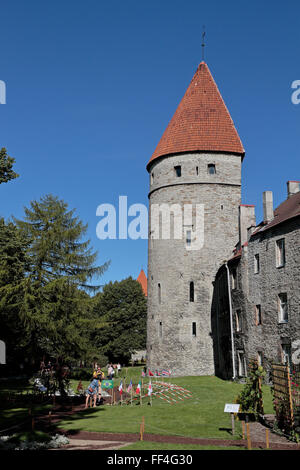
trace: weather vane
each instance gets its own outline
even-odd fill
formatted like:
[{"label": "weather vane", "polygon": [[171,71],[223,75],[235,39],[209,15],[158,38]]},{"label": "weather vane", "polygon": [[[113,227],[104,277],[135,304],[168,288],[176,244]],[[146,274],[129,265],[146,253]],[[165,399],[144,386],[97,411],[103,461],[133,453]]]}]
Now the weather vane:
[{"label": "weather vane", "polygon": [[202,61],[204,61],[204,51],[205,45],[204,41],[205,35],[205,26],[203,26],[202,41]]}]

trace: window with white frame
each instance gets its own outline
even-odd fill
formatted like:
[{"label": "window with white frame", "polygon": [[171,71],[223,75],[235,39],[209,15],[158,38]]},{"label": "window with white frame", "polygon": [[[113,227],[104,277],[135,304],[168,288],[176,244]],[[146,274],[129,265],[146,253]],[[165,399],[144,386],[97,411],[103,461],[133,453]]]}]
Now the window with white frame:
[{"label": "window with white frame", "polygon": [[279,323],[287,323],[288,321],[288,305],[287,294],[285,293],[280,293],[278,296],[278,301],[279,319]]},{"label": "window with white frame", "polygon": [[285,239],[280,239],[276,241],[276,267],[283,267],[285,264]]},{"label": "window with white frame", "polygon": [[255,274],[259,273],[260,269],[260,263],[259,254],[255,254],[254,259],[254,272]]}]

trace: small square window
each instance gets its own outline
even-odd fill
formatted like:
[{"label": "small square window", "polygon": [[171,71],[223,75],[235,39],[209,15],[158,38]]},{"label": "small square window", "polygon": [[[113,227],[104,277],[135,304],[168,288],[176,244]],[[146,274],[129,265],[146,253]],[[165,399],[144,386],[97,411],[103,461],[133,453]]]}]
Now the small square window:
[{"label": "small square window", "polygon": [[181,177],[181,166],[175,166],[174,168],[176,176],[179,177]]},{"label": "small square window", "polygon": [[215,164],[208,164],[208,173],[211,175],[216,174],[216,168]]}]

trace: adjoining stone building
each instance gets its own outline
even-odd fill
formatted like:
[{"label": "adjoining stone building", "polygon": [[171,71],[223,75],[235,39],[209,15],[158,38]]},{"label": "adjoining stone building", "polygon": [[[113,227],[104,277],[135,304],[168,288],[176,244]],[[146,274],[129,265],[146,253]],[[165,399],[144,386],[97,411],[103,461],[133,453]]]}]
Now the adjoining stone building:
[{"label": "adjoining stone building", "polygon": [[[266,191],[263,195],[264,220],[256,227],[253,206],[240,206],[240,241],[232,258],[228,260],[227,266],[224,264],[217,273],[215,284],[215,299],[212,316],[216,373],[224,378],[241,377],[247,375],[247,365],[251,359],[257,359],[268,371],[272,362],[299,363],[300,359],[300,191],[299,182],[289,181],[287,185],[287,199],[274,210],[272,191]],[[228,278],[230,287],[228,291]]]},{"label": "adjoining stone building", "polygon": [[[149,230],[147,287],[148,303],[147,326],[147,366],[151,369],[171,369],[174,375],[217,375],[228,378],[246,375],[249,359],[256,357],[265,365],[274,360],[284,360],[296,352],[300,330],[299,310],[300,276],[299,269],[300,261],[299,248],[300,192],[296,182],[288,182],[289,198],[273,212],[271,192],[264,193],[265,220],[256,227],[255,206],[241,205],[241,167],[245,152],[230,115],[206,63],[201,62],[186,92],[147,165],[150,181],[149,204]],[[197,249],[193,249],[199,219],[202,223],[202,243]],[[188,224],[185,218],[185,206],[192,207]],[[283,266],[276,266],[276,259],[284,259]],[[181,230],[178,234],[178,222]]]}]

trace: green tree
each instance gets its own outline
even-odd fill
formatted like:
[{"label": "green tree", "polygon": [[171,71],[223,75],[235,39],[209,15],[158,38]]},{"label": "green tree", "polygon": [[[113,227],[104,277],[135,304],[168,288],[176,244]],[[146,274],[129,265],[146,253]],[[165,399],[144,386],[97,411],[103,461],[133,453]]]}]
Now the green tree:
[{"label": "green tree", "polygon": [[69,210],[66,203],[51,195],[47,195],[39,201],[32,201],[29,208],[25,208],[25,220],[16,220],[16,224],[28,243],[28,252],[29,263],[26,275],[27,281],[22,308],[20,314],[25,330],[30,339],[27,343],[31,355],[36,358],[40,358],[44,353],[57,359],[62,358],[67,359],[78,358],[88,350],[91,325],[93,320],[92,301],[86,291],[95,291],[100,287],[89,284],[94,277],[101,276],[108,266],[108,262],[101,266],[94,266],[97,254],[90,249],[90,240],[83,240],[87,227],[74,214],[74,210]]},{"label": "green tree", "polygon": [[0,184],[5,183],[9,181],[18,177],[19,175],[12,170],[14,162],[15,164],[15,159],[7,155],[7,152],[5,148],[0,149]]},{"label": "green tree", "polygon": [[110,283],[104,286],[103,291],[95,296],[95,311],[100,322],[99,328],[95,327],[94,342],[96,347],[112,361],[116,361],[125,362],[129,361],[132,351],[146,348],[146,327],[147,301],[140,284],[135,280],[130,277],[119,282]]},{"label": "green tree", "polygon": [[0,323],[1,339],[5,341],[8,351],[8,357],[16,362],[18,355],[22,355],[22,345],[25,339],[23,329],[20,318],[20,310],[22,307],[26,282],[25,273],[28,267],[28,261],[26,253],[27,247],[27,241],[15,225],[11,222],[5,223],[4,219],[0,219]]}]

